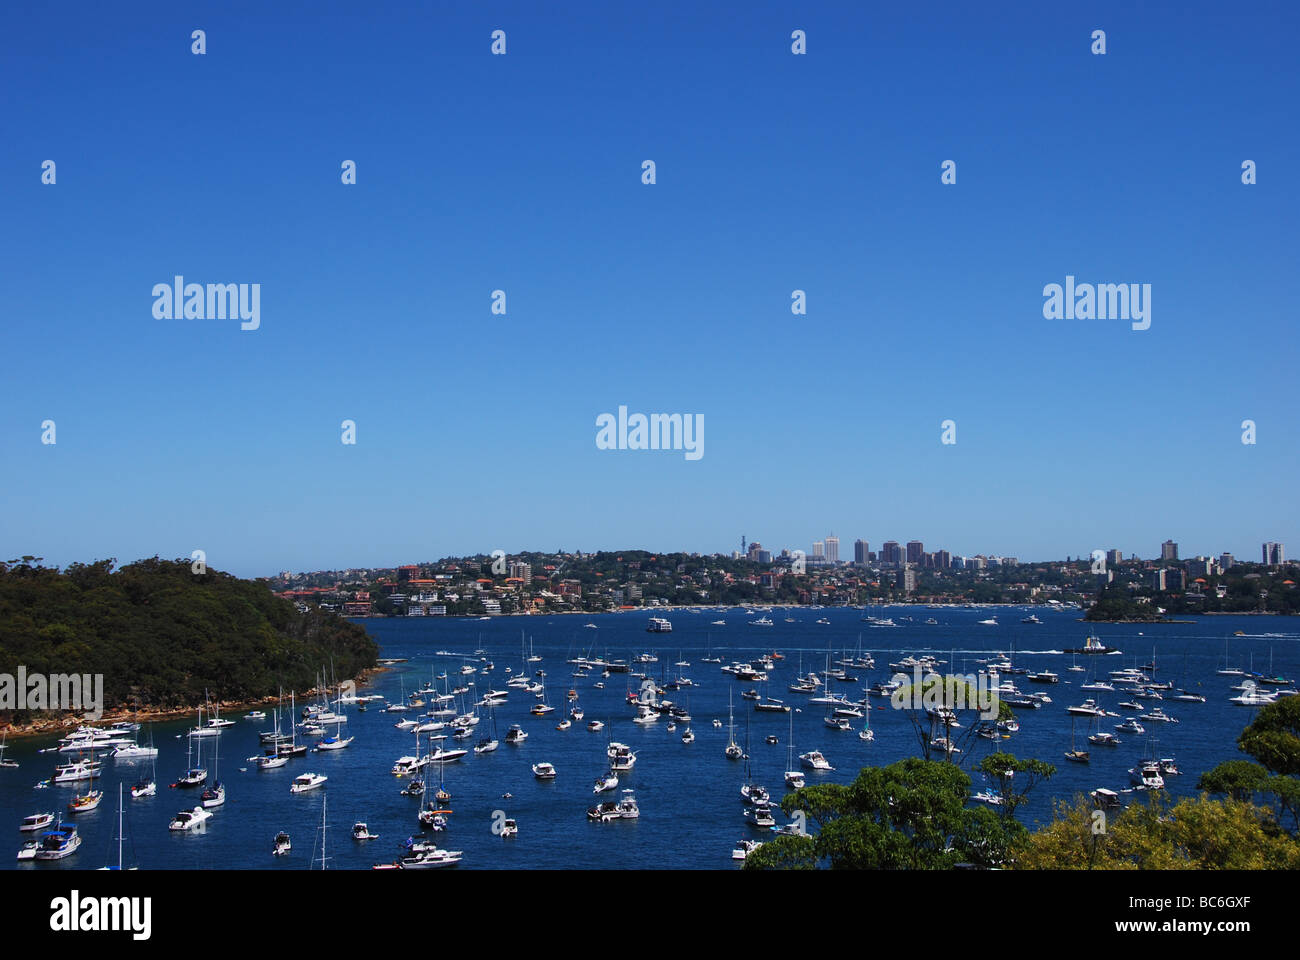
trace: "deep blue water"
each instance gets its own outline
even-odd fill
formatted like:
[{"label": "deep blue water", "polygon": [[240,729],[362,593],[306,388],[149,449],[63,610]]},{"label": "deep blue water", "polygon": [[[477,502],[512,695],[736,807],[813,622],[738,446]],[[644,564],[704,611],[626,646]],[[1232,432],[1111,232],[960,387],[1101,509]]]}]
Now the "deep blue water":
[{"label": "deep blue water", "polygon": [[[1234,741],[1255,711],[1228,702],[1235,679],[1216,675],[1227,644],[1233,665],[1267,671],[1293,678],[1300,672],[1300,620],[1271,617],[1205,617],[1186,625],[1096,625],[1095,633],[1124,654],[1077,659],[1103,672],[1157,659],[1157,681],[1170,680],[1208,696],[1207,704],[1144,701],[1180,719],[1178,724],[1145,723],[1151,738],[1126,736],[1118,749],[1093,748],[1090,765],[1069,764],[1070,719],[1065,708],[1089,695],[1075,689],[1089,674],[1066,672],[1072,661],[1061,649],[1080,646],[1090,627],[1078,621],[1079,611],[1043,614],[1043,626],[1020,625],[1021,609],[889,608],[898,628],[872,628],[850,609],[772,611],[773,627],[750,626],[744,612],[671,612],[672,635],[645,633],[647,613],[463,619],[383,619],[360,621],[382,645],[381,657],[408,657],[363,690],[397,698],[446,670],[452,678],[478,647],[496,664],[493,674],[468,678],[502,689],[506,667],[521,669],[520,630],[530,639],[547,673],[548,700],[557,711],[542,719],[527,714],[536,698],[517,689],[496,712],[499,736],[517,721],[531,734],[526,743],[445,766],[445,785],[454,796],[450,829],[434,837],[438,845],[465,852],[461,868],[716,868],[728,866],[737,839],[757,835],[742,819],[743,764],[725,759],[728,691],[734,689],[738,740],[750,719],[750,750],[756,778],[780,797],[790,715],[753,713],[738,694],[752,686],[699,661],[708,646],[727,663],[775,650],[786,655],[771,674],[771,695],[798,707],[805,698],[785,691],[801,664],[805,674],[859,646],[876,656],[874,671],[850,671],[871,682],[888,678],[888,661],[930,651],[965,674],[991,651],[1013,652],[1016,665],[1059,672],[1061,683],[1047,687],[1013,677],[1023,692],[1046,691],[1055,702],[1039,710],[1018,710],[1022,730],[999,747],[1055,763],[1059,773],[1035,793],[1023,813],[1027,821],[1049,818],[1052,799],[1101,786],[1128,787],[1127,769],[1148,749],[1177,759],[1183,776],[1167,778],[1171,794],[1191,794],[1199,772],[1239,755]],[[306,869],[318,842],[322,794],[328,794],[327,852],[330,868],[360,869],[396,858],[406,837],[417,833],[418,800],[403,796],[390,768],[397,757],[412,752],[414,737],[393,727],[400,717],[373,704],[364,712],[348,708],[352,748],[296,759],[275,772],[242,771],[268,721],[242,721],[221,735],[221,772],[229,797],[202,834],[171,834],[166,827],[173,813],[197,803],[197,792],[167,789],[185,766],[187,721],[154,725],[159,792],[154,798],[126,799],[128,858],[141,868]],[[689,704],[696,743],[684,746],[663,719],[647,728],[631,723],[627,675],[613,674],[596,690],[597,673],[577,683],[586,719],[565,732],[556,731],[573,678],[569,657],[596,653],[628,660],[642,651],[657,652],[659,663],[633,668],[671,677],[680,658],[692,663],[681,672],[699,684],[667,696]],[[848,783],[862,766],[888,763],[920,752],[908,718],[873,697],[874,744],[823,726],[824,706],[805,704],[793,715],[796,753],[818,747],[838,769],[806,779]],[[32,812],[62,810],[75,791],[71,785],[34,790],[33,783],[50,776],[58,755],[34,753],[52,740],[10,743],[18,769],[0,769],[0,806],[16,853],[18,820]],[[19,869],[97,868],[115,859],[116,785],[133,783],[150,761],[106,761],[101,808],[76,818],[85,842],[75,856],[53,863],[9,863]],[[585,722],[602,718],[639,756],[623,785],[636,788],[640,820],[591,824],[592,781],[605,767],[607,732],[589,733]],[[292,777],[308,770],[330,777],[323,790],[295,796],[288,792]],[[490,830],[496,809],[519,821],[520,836],[504,841]],[[291,832],[295,849],[288,857],[271,857],[271,841],[278,830]],[[559,777],[550,783],[535,780],[530,764],[545,760],[557,766]],[[360,844],[349,836],[355,820],[364,820],[381,839]],[[972,760],[994,747],[993,742],[972,738]],[[1123,694],[1093,694],[1115,712]],[[862,685],[835,684],[854,700]],[[976,625],[995,612],[1001,626]]]}]

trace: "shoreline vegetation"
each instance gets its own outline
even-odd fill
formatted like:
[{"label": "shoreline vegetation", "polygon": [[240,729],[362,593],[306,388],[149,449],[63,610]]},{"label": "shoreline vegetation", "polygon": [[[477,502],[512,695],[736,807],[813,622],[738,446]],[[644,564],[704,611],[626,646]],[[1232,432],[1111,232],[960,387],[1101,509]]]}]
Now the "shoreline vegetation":
[{"label": "shoreline vegetation", "polygon": [[[183,718],[210,701],[231,710],[274,703],[281,691],[297,690],[300,697],[319,693],[322,676],[332,689],[340,680],[365,681],[378,667],[378,645],[362,627],[324,609],[300,610],[259,581],[241,579],[185,560],[146,559],[115,569],[114,559],[71,565],[62,570],[42,566],[38,557],[0,563],[0,673],[15,677],[21,665],[29,676],[92,675],[103,677],[102,719],[164,720]],[[94,706],[84,704],[78,710],[0,710],[0,728],[15,737],[53,733],[81,723]]]}]

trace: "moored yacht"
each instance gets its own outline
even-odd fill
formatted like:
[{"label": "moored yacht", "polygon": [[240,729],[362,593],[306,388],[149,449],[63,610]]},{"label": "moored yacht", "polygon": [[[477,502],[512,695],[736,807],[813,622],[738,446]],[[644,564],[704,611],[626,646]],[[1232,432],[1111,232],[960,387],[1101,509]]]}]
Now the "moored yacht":
[{"label": "moored yacht", "polygon": [[329,777],[314,773],[305,773],[295,778],[291,785],[290,790],[291,793],[301,793],[316,789],[323,785]]},{"label": "moored yacht", "polygon": [[182,832],[196,830],[202,827],[213,815],[202,807],[198,805],[191,810],[178,812],[168,826],[169,831]]}]

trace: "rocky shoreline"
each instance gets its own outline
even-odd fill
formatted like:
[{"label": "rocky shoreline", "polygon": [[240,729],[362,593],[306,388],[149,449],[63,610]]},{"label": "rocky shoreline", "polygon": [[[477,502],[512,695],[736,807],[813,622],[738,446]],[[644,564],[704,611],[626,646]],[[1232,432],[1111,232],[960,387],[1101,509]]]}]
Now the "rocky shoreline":
[{"label": "rocky shoreline", "polygon": [[[187,707],[169,708],[147,708],[132,710],[124,706],[105,711],[99,720],[89,722],[82,714],[50,713],[24,724],[0,721],[0,733],[13,739],[59,735],[88,723],[104,724],[125,720],[142,723],[159,722],[192,717],[204,704],[195,704]],[[278,700],[277,696],[271,695],[257,699],[242,701],[210,701],[222,713],[275,705]],[[359,687],[368,683],[371,677],[389,668],[381,665],[361,671],[352,681]],[[303,699],[315,697],[322,692],[319,687],[303,692]]]}]

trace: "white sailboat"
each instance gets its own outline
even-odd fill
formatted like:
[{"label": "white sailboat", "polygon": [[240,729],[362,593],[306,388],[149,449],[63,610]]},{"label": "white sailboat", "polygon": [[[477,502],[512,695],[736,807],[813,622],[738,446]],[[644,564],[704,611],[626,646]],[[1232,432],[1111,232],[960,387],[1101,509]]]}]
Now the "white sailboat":
[{"label": "white sailboat", "polygon": [[729,740],[724,752],[725,755],[728,759],[735,760],[741,759],[745,754],[735,740],[734,733],[734,707],[732,699],[732,691],[729,689],[729,721],[728,725],[729,733]]}]

